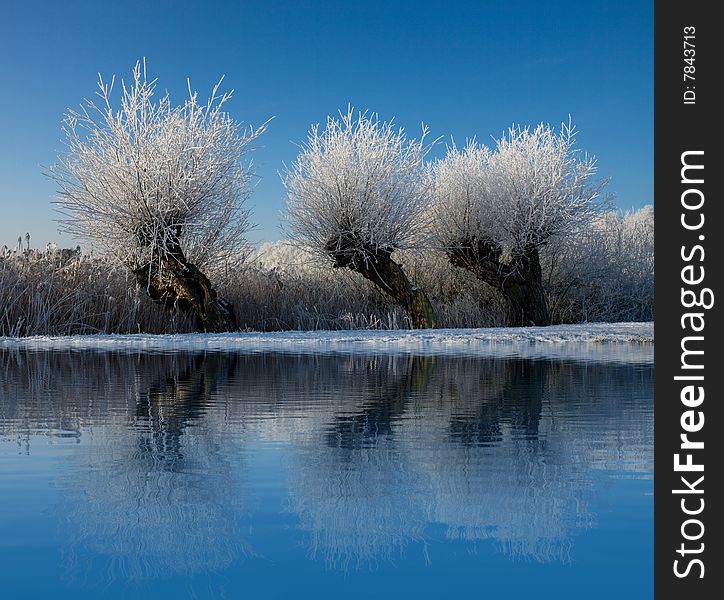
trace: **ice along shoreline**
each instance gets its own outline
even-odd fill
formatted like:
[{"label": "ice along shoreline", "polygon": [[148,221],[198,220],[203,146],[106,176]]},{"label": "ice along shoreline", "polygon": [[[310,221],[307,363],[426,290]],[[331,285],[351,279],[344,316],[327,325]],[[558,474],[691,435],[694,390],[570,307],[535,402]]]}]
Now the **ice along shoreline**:
[{"label": "ice along shoreline", "polygon": [[519,328],[406,330],[377,330],[250,332],[240,332],[220,334],[112,334],[51,337],[37,336],[22,338],[0,337],[0,349],[21,349],[37,351],[80,350],[140,352],[255,352],[371,354],[460,355],[536,358],[566,358],[590,361],[653,363],[654,325],[649,323],[606,323]]}]

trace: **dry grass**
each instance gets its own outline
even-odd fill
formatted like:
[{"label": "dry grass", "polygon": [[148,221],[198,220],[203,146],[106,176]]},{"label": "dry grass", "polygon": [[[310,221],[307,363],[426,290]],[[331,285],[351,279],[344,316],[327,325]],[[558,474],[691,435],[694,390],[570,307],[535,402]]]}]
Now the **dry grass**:
[{"label": "dry grass", "polygon": [[160,333],[191,330],[191,322],[180,314],[170,314],[150,301],[128,273],[104,260],[77,255],[68,252],[42,253],[27,251],[20,255],[0,259],[0,335],[12,336],[147,332]]},{"label": "dry grass", "polygon": [[[28,250],[0,255],[0,336],[65,335],[100,333],[164,333],[193,331],[193,322],[179,311],[169,312],[149,300],[132,275],[103,257],[85,256],[75,251],[50,249],[44,252]],[[333,269],[285,242],[264,245],[236,268],[222,268],[209,274],[220,295],[233,304],[241,330],[389,329],[410,327],[409,317],[374,286],[360,276],[345,269]],[[543,256],[544,277],[554,322],[653,320],[653,212],[646,208],[629,214],[606,213],[588,229],[562,243],[548,247]],[[438,326],[446,328],[503,326],[505,305],[497,292],[464,271],[451,267],[443,253],[428,251],[395,253],[412,282],[427,292],[437,314]]]},{"label": "dry grass", "polygon": [[[168,312],[148,299],[144,291],[127,271],[100,257],[28,251],[21,254],[0,259],[0,336],[65,335],[100,333],[164,333],[193,331],[193,322],[179,311]],[[408,316],[373,285],[354,273],[318,267],[301,269],[269,267],[259,260],[249,260],[240,269],[227,273],[217,273],[213,278],[219,294],[232,303],[241,329],[263,331],[373,328],[378,330],[410,327]],[[502,323],[502,316],[494,292],[463,276],[443,278],[424,266],[419,259],[411,268],[411,276],[416,283],[429,290],[442,327],[494,326]],[[438,268],[448,270],[441,260]]]}]

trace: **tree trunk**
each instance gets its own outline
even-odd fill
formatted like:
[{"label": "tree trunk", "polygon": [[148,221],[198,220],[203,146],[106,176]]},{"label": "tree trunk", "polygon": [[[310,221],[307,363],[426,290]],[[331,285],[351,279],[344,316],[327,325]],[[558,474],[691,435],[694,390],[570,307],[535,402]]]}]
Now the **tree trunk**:
[{"label": "tree trunk", "polygon": [[501,290],[508,305],[508,322],[510,326],[549,325],[550,319],[548,307],[542,281],[542,272],[538,253],[536,249],[530,254],[516,261],[514,272],[502,281]]},{"label": "tree trunk", "polygon": [[328,246],[331,255],[335,260],[334,267],[339,268],[345,267],[360,274],[383,290],[397,304],[401,306],[408,312],[414,329],[435,328],[436,322],[432,306],[425,292],[412,285],[400,265],[390,258],[391,252],[386,250],[379,250],[375,252],[359,253],[351,253],[347,251],[334,251]]},{"label": "tree trunk", "polygon": [[163,304],[170,309],[177,307],[194,316],[196,330],[206,332],[223,332],[237,330],[237,324],[231,305],[218,297],[209,280],[195,265],[187,261],[179,249],[173,256],[156,259],[134,271],[137,280],[147,291],[153,301]]},{"label": "tree trunk", "polygon": [[542,281],[542,272],[538,250],[534,248],[529,250],[522,257],[515,257],[507,262],[503,260],[502,248],[494,243],[483,241],[475,241],[461,244],[447,251],[450,262],[455,266],[463,268],[473,273],[482,281],[490,285],[499,291],[507,303],[507,325],[513,326],[550,325],[550,317]]},{"label": "tree trunk", "polygon": [[427,296],[423,291],[412,285],[400,265],[393,260],[385,252],[373,258],[358,265],[356,270],[366,278],[374,283],[384,291],[398,304],[405,308],[409,314],[412,322],[412,328],[417,329],[432,328],[436,327],[434,312]]}]

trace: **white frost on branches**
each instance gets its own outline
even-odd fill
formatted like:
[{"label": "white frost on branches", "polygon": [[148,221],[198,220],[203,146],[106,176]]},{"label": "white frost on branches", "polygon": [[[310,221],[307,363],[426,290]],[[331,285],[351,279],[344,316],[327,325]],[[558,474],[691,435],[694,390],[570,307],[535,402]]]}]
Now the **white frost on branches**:
[{"label": "white frost on branches", "polygon": [[654,277],[654,209],[650,204],[638,210],[624,213],[616,211],[602,211],[588,224],[569,236],[561,236],[547,246],[542,254],[542,261],[553,308],[559,311],[566,320],[591,321],[640,321],[653,319]]},{"label": "white frost on branches", "polygon": [[447,155],[433,164],[431,170],[434,199],[432,210],[433,215],[432,222],[435,236],[439,244],[444,247],[449,247],[469,239],[474,236],[492,236],[494,231],[498,230],[498,207],[492,200],[493,192],[488,167],[492,151],[471,139],[461,151],[454,145],[448,149]]},{"label": "white frost on branches", "polygon": [[145,62],[135,64],[131,85],[121,84],[120,106],[114,107],[114,78],[107,84],[99,74],[97,95],[101,101],[86,99],[79,110],[69,110],[63,123],[68,151],[48,173],[60,186],[58,207],[67,218],[61,221],[61,227],[71,234],[86,239],[135,270],[166,254],[174,257],[179,247],[188,260],[202,268],[213,261],[230,257],[244,242],[243,236],[249,227],[249,213],[244,207],[253,173],[242,161],[266,126],[245,129],[223,110],[232,93],[219,93],[220,80],[205,103],[200,100],[189,84],[189,96],[182,105],[173,106],[168,93],[156,100],[156,80],[147,80]]},{"label": "white frost on branches", "polygon": [[328,117],[325,129],[321,133],[318,124],[312,127],[298,157],[282,176],[287,192],[286,216],[292,236],[317,253],[357,252],[365,256],[380,250],[388,252],[415,247],[420,243],[425,232],[425,221],[429,197],[429,186],[424,177],[425,157],[431,146],[424,143],[428,132],[425,126],[420,140],[408,139],[403,129],[396,129],[392,122],[381,122],[377,114],[355,113],[351,106],[346,113],[340,113],[340,118]]},{"label": "white frost on branches", "polygon": [[525,254],[545,244],[551,237],[566,233],[589,220],[596,213],[605,180],[593,181],[596,171],[596,160],[574,148],[575,128],[570,124],[563,124],[559,132],[542,123],[535,128],[513,126],[498,140],[493,151],[473,140],[462,149],[452,146],[445,157],[431,166],[435,200],[433,212],[436,237],[440,245],[447,248],[474,240],[482,240],[497,245],[514,256]]}]

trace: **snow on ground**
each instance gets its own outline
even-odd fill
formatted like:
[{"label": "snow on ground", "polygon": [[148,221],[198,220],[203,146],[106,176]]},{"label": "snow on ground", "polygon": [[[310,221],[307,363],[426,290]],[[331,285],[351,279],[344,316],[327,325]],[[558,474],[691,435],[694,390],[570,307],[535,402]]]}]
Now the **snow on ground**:
[{"label": "snow on ground", "polygon": [[517,328],[406,330],[386,330],[251,332],[216,334],[189,334],[155,335],[145,334],[10,338],[0,336],[0,349],[140,351],[147,352],[204,351],[318,353],[371,353],[436,355],[517,356],[529,358],[567,358],[580,360],[647,363],[653,363],[653,323],[601,323],[591,324]]}]

